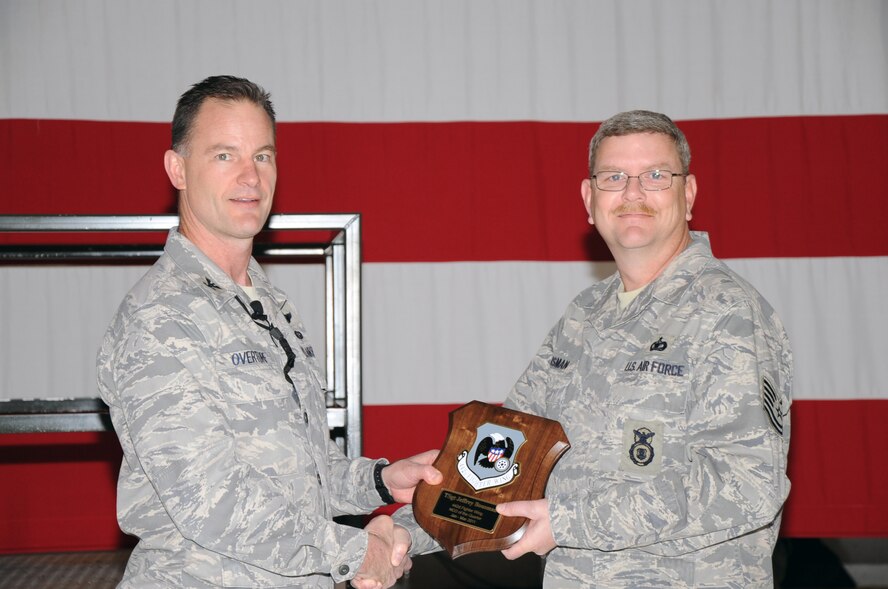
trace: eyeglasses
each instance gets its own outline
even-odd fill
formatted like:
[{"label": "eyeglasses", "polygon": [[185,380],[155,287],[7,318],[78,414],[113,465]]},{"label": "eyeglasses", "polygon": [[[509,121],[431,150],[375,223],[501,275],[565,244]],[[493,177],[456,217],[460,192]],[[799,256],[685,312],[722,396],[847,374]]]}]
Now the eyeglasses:
[{"label": "eyeglasses", "polygon": [[667,170],[649,170],[635,176],[619,171],[601,171],[591,176],[599,190],[616,192],[625,190],[631,178],[638,178],[641,188],[648,191],[659,191],[669,189],[672,185],[673,177],[684,177],[689,174],[674,173]]}]

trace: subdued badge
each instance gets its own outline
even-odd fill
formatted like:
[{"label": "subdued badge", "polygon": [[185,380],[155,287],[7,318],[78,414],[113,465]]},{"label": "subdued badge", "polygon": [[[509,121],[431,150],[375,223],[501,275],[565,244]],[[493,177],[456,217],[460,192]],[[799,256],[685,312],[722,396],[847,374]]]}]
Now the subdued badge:
[{"label": "subdued badge", "polygon": [[620,470],[640,474],[647,474],[652,475],[658,473],[662,466],[663,442],[663,423],[659,421],[626,420],[624,424],[622,442],[620,462]]}]

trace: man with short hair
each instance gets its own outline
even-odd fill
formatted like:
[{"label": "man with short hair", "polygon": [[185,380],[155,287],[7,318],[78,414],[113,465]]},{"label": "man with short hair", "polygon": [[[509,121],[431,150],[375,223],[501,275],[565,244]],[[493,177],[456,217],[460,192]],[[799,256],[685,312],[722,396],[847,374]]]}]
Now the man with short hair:
[{"label": "man with short hair", "polygon": [[274,111],[268,93],[247,79],[214,75],[182,94],[174,116],[172,148],[163,157],[167,174],[179,194],[179,227],[170,231],[163,255],[124,299],[107,332],[97,360],[99,386],[124,451],[118,487],[118,517],[122,530],[139,538],[119,587],[332,587],[335,582],[350,581],[357,588],[390,587],[409,565],[409,534],[385,515],[374,519],[362,530],[333,522],[333,516],[366,513],[386,503],[410,500],[417,481],[440,482],[440,473],[430,465],[437,453],[432,451],[390,465],[384,460],[348,459],[329,438],[322,376],[302,323],[283,292],[273,287],[251,254],[254,236],[262,229],[270,212],[277,176]]},{"label": "man with short hair", "polygon": [[[781,322],[767,301],[749,284],[712,255],[707,234],[688,230],[697,191],[697,180],[689,171],[690,151],[683,132],[665,115],[644,110],[617,114],[603,123],[589,145],[589,178],[582,182],[581,193],[589,218],[610,249],[618,269],[614,275],[582,292],[573,300],[507,398],[504,406],[560,421],[572,446],[554,467],[543,499],[499,504],[498,513],[530,519],[522,539],[502,553],[511,560],[531,551],[545,557],[545,588],[702,587],[773,588],[771,558],[789,485],[786,475],[792,371],[790,345]],[[414,549],[428,550],[434,545],[428,537],[414,533]]]},{"label": "man with short hair", "polygon": [[531,519],[525,536],[503,553],[510,559],[530,551],[546,556],[546,587],[774,587],[771,560],[789,484],[786,474],[791,394],[792,362],[789,340],[775,311],[753,287],[712,255],[707,234],[688,230],[697,191],[696,177],[689,172],[690,150],[683,133],[667,116],[645,110],[617,114],[603,123],[589,145],[589,178],[582,182],[581,193],[590,220],[611,250],[618,272],[574,299],[508,397],[506,406],[560,420],[573,446],[552,472],[545,499],[500,505],[499,513]]}]

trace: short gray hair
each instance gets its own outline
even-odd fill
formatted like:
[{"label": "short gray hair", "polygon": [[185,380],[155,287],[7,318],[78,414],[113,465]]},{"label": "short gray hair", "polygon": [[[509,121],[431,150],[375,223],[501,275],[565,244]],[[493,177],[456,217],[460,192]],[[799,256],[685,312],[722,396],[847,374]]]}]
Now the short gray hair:
[{"label": "short gray hair", "polygon": [[644,110],[634,110],[616,114],[602,123],[590,142],[588,160],[590,178],[594,173],[595,160],[602,141],[606,138],[614,136],[622,136],[640,133],[657,133],[665,135],[673,140],[680,159],[682,168],[681,173],[688,174],[691,157],[690,147],[684,134],[669,117],[663,114]]}]

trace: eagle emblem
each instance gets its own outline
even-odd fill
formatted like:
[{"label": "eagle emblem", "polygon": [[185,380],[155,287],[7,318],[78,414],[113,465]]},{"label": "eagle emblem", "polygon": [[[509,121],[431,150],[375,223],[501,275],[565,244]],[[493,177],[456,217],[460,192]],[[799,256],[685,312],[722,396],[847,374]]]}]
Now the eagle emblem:
[{"label": "eagle emblem", "polygon": [[476,491],[508,484],[519,474],[519,464],[515,461],[516,453],[526,439],[521,431],[490,423],[486,423],[477,428],[476,440],[471,449],[462,451],[457,459],[458,463],[457,468],[461,475]]}]

